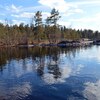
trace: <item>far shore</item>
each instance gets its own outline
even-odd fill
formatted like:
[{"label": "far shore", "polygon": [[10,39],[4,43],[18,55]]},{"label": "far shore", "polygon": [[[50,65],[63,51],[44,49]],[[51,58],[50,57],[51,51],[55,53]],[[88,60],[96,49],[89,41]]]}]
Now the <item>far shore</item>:
[{"label": "far shore", "polygon": [[72,40],[74,41],[62,41],[58,43],[42,43],[32,44],[33,43],[28,44],[30,43],[26,44],[25,43],[23,44],[9,45],[0,45],[0,47],[29,47],[42,46],[40,47],[52,46],[65,47],[73,47],[84,46],[88,46],[92,44],[94,44],[94,42],[92,41],[86,41],[88,40],[80,41],[76,41]]}]

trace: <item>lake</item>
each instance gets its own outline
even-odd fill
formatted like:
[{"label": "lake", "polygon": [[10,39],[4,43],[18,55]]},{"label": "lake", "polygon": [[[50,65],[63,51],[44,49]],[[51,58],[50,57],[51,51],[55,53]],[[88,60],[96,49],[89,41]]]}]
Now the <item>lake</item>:
[{"label": "lake", "polygon": [[91,46],[87,47],[73,47],[75,48],[68,47],[64,48],[54,47],[43,47],[23,48],[1,48],[0,51],[0,100],[100,100],[100,47],[98,46]]}]

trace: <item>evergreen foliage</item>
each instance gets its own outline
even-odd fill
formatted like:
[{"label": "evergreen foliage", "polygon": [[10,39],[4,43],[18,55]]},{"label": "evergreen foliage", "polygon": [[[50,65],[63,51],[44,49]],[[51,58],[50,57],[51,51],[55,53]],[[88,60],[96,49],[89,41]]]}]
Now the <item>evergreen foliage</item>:
[{"label": "evergreen foliage", "polygon": [[42,20],[42,12],[38,11],[36,13],[34,17],[34,20],[35,24],[31,23],[31,25],[24,25],[24,23],[22,23],[18,26],[19,25],[12,25],[12,26],[7,23],[6,25],[5,25],[1,23],[0,24],[0,46],[3,45],[10,45],[14,46],[12,45],[27,44],[31,44],[40,43],[44,41],[45,42],[52,43],[56,43],[63,40],[78,40],[83,38],[87,38],[92,40],[99,39],[100,39],[100,32],[97,31],[95,32],[89,29],[90,30],[83,29],[85,30],[77,30],[69,28],[64,27],[66,26],[61,26],[57,24],[57,20],[58,21],[60,17],[59,15],[59,11],[55,9],[52,9],[51,14],[50,16],[46,18],[46,22],[44,26]]}]

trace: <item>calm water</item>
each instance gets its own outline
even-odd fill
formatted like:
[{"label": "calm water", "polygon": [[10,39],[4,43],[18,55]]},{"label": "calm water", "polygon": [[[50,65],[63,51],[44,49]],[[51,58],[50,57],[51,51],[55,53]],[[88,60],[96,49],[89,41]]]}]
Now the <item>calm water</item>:
[{"label": "calm water", "polygon": [[67,48],[49,47],[45,48],[41,47],[27,48],[10,48],[0,49],[0,100],[100,100],[100,47],[94,46],[90,47],[76,48]]}]

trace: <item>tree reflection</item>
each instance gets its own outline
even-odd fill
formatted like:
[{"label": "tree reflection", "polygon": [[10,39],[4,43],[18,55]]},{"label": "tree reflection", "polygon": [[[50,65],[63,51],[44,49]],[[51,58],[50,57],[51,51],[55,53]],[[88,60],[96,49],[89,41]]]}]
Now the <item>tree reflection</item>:
[{"label": "tree reflection", "polygon": [[56,54],[49,56],[48,67],[47,66],[48,70],[48,73],[53,74],[55,79],[59,78],[61,75],[61,74],[59,67],[58,62],[59,56],[58,58],[59,53],[58,55]]},{"label": "tree reflection", "polygon": [[37,69],[37,72],[39,76],[41,76],[45,73],[44,72],[45,61],[44,57],[41,58],[40,56],[38,65]]},{"label": "tree reflection", "polygon": [[57,78],[61,76],[61,72],[59,70],[59,60],[60,54],[66,54],[66,57],[70,59],[70,60],[74,58],[76,54],[76,52],[79,52],[80,48],[70,48],[72,47],[67,48],[51,47],[35,47],[31,48],[1,48],[0,51],[0,70],[3,71],[3,68],[4,70],[6,64],[13,60],[14,60],[18,61],[22,59],[23,61],[24,70],[26,70],[25,65],[27,64],[25,64],[27,59],[25,58],[32,59],[32,62],[30,63],[34,64],[32,65],[37,67],[36,70],[37,68],[37,73],[41,76],[43,75],[45,71],[45,67],[47,67],[48,73],[53,74],[55,78]]}]

